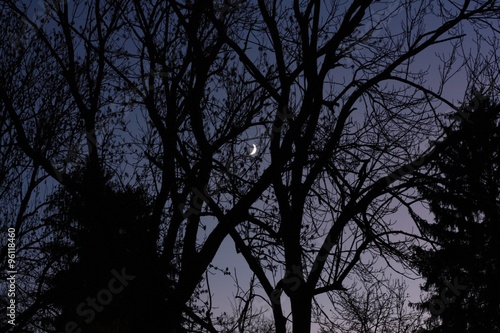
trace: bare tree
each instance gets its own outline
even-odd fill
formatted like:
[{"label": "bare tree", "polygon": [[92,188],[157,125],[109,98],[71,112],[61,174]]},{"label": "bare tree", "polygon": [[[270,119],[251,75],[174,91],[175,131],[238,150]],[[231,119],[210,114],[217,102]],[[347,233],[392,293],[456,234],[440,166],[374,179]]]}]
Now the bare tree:
[{"label": "bare tree", "polygon": [[407,300],[408,297],[406,284],[400,280],[392,280],[383,276],[371,276],[371,278],[364,278],[360,283],[360,288],[355,283],[351,290],[344,292],[340,292],[331,298],[332,306],[331,313],[321,316],[323,321],[321,333],[352,332],[360,332],[364,333],[379,332],[400,332],[413,333],[422,327],[424,320],[422,311],[415,310],[410,307]]},{"label": "bare tree", "polygon": [[[496,1],[454,3],[441,1],[407,1],[395,3],[380,1],[255,1],[215,3],[211,1],[101,1],[45,2],[42,20],[17,0],[2,1],[2,12],[22,22],[22,28],[2,36],[2,43],[13,42],[13,56],[2,59],[1,103],[8,130],[2,129],[2,137],[16,136],[8,145],[33,166],[22,172],[24,180],[30,174],[57,182],[67,203],[77,203],[88,216],[72,215],[77,227],[93,236],[105,230],[94,242],[80,243],[75,259],[43,253],[41,243],[55,244],[50,238],[50,225],[35,224],[46,232],[39,233],[23,222],[15,226],[21,242],[34,243],[33,252],[18,259],[25,263],[38,254],[44,260],[33,279],[39,291],[24,300],[28,310],[20,314],[31,326],[50,331],[56,323],[50,319],[72,313],[79,296],[62,310],[51,299],[56,290],[44,279],[47,273],[53,278],[90,252],[98,256],[101,268],[94,281],[105,283],[116,262],[92,248],[108,249],[114,243],[129,249],[136,233],[142,237],[133,250],[143,252],[144,263],[116,253],[148,291],[131,286],[89,328],[108,332],[123,324],[132,332],[150,330],[173,332],[192,323],[211,333],[217,331],[210,311],[204,313],[191,306],[208,281],[203,279],[224,239],[230,236],[267,296],[276,332],[285,333],[288,319],[294,332],[309,333],[315,297],[342,291],[347,277],[362,271],[362,255],[369,253],[387,260],[404,260],[409,243],[404,233],[384,218],[398,208],[393,197],[402,197],[413,184],[408,174],[431,160],[436,152],[454,140],[438,138],[444,126],[436,109],[440,104],[456,107],[441,96],[445,85],[462,66],[456,62],[460,44],[466,39],[461,24],[488,25],[496,35],[493,19],[500,9]],[[450,55],[443,57],[439,83],[431,88],[424,82],[427,74],[416,60],[448,44]],[[129,213],[127,223],[112,222],[136,195],[144,199],[145,217]],[[289,300],[292,316],[285,315],[281,305]],[[36,198],[44,203],[54,197],[46,193]],[[75,325],[83,326],[89,318],[81,317]],[[433,147],[426,146],[428,138],[438,140]],[[439,24],[426,24],[428,20],[438,17]],[[59,327],[73,324],[60,318]],[[26,200],[33,203],[36,195],[29,193]],[[28,211],[16,211],[23,221]],[[86,293],[99,292],[98,283]],[[130,316],[137,309],[144,317]],[[34,103],[23,103],[27,95]],[[127,241],[113,235],[122,233]],[[36,190],[44,185],[34,182]]]},{"label": "bare tree", "polygon": [[[233,275],[233,280],[238,291],[233,296],[235,301],[231,302],[232,314],[225,311],[216,317],[214,324],[217,328],[219,332],[230,333],[244,333],[248,332],[265,333],[275,332],[273,319],[267,314],[268,310],[264,310],[262,306],[257,307],[255,300],[261,296],[256,293],[256,277],[252,276],[248,287],[241,286],[235,271]],[[212,304],[211,296],[210,292],[208,296],[209,301],[205,309],[212,312]],[[230,272],[225,273],[229,275]]]},{"label": "bare tree", "polygon": [[[413,185],[411,177],[403,177],[433,159],[436,152],[453,143],[453,138],[439,138],[446,125],[436,108],[442,103],[455,110],[455,106],[441,96],[446,84],[462,66],[456,63],[459,46],[467,40],[462,23],[485,25],[496,33],[498,29],[492,19],[499,9],[497,2],[467,2],[460,6],[443,2],[406,1],[401,3],[296,1],[292,3],[260,0],[254,7],[255,18],[249,26],[245,21],[240,25],[213,17],[214,23],[227,44],[235,52],[251,76],[248,80],[259,82],[269,94],[273,109],[268,115],[273,133],[262,149],[267,165],[260,178],[227,215],[249,211],[249,217],[238,226],[238,220],[230,221],[239,232],[238,236],[231,235],[268,295],[274,308],[277,332],[285,332],[285,325],[276,308],[284,294],[290,300],[294,332],[309,332],[313,300],[319,294],[344,290],[343,282],[361,266],[362,254],[370,253],[388,260],[404,260],[412,237],[392,225],[384,218],[398,208],[391,198],[404,195]],[[417,60],[430,50],[448,45],[450,52],[441,58],[440,83],[429,89],[425,82],[427,72],[417,65]],[[265,275],[265,268],[282,277],[274,288]],[[425,23],[435,15],[440,17],[440,24],[431,27]],[[429,146],[429,139],[437,141]],[[479,77],[475,72],[474,84]]]}]

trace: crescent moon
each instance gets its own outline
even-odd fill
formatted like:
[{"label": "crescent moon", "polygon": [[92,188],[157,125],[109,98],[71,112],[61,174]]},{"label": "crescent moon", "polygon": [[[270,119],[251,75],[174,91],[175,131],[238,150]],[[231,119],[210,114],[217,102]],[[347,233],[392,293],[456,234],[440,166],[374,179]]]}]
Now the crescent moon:
[{"label": "crescent moon", "polygon": [[252,150],[249,155],[252,156],[256,154],[257,150],[257,146],[255,144],[251,145],[253,146]]}]

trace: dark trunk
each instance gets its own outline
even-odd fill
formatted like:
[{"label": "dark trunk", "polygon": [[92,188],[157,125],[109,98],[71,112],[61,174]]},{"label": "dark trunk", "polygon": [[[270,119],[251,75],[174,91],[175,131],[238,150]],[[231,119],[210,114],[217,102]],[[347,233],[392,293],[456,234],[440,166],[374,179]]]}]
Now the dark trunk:
[{"label": "dark trunk", "polygon": [[293,320],[292,329],[293,333],[311,333],[311,325],[312,303],[312,299],[309,294],[304,291],[299,290],[296,294],[292,296],[291,301],[291,307]]}]

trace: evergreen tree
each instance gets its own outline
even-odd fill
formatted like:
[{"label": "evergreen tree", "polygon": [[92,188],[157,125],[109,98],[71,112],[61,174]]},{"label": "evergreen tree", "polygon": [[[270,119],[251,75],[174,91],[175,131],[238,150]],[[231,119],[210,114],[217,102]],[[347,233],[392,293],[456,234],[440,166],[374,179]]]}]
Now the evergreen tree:
[{"label": "evergreen tree", "polygon": [[[155,331],[153,316],[161,316],[162,311],[166,311],[164,301],[170,281],[164,280],[167,273],[164,265],[160,265],[153,239],[148,239],[150,235],[148,225],[151,212],[151,204],[146,190],[142,188],[122,187],[109,181],[109,176],[99,180],[85,172],[81,181],[86,190],[81,193],[70,193],[62,189],[56,192],[48,208],[51,213],[46,221],[56,236],[51,244],[47,244],[46,250],[51,253],[55,260],[62,254],[67,267],[61,269],[49,279],[51,286],[51,303],[61,310],[61,315],[56,318],[55,325],[58,331],[72,330],[79,332],[101,332],[101,328],[113,325],[120,327],[120,333],[125,325],[129,332]],[[149,300],[145,305],[143,299]]]},{"label": "evergreen tree", "polygon": [[450,128],[451,134],[459,137],[458,143],[449,147],[432,162],[429,172],[421,178],[418,189],[424,200],[428,202],[435,221],[431,223],[422,220],[412,213],[419,222],[422,231],[432,242],[432,248],[415,247],[415,264],[426,281],[423,290],[431,292],[431,296],[419,305],[430,310],[434,327],[430,332],[500,332],[500,222],[499,217],[500,205],[499,201],[500,171],[500,131],[499,120],[500,106],[485,98],[481,100],[474,98],[475,110],[459,120]]}]

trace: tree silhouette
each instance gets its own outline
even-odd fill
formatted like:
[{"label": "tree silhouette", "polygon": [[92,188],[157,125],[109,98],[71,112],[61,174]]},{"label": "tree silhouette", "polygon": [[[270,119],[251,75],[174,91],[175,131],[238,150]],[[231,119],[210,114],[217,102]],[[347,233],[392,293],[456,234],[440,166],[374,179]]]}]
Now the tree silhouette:
[{"label": "tree silhouette", "polygon": [[440,153],[438,158],[431,163],[429,173],[425,175],[419,188],[423,199],[427,201],[434,216],[434,224],[420,219],[420,226],[425,235],[432,240],[432,247],[416,247],[416,264],[426,281],[423,289],[431,292],[430,297],[420,305],[429,311],[438,325],[430,332],[500,332],[500,323],[498,315],[500,307],[499,267],[500,251],[498,241],[500,237],[499,214],[500,149],[500,129],[499,125],[500,107],[488,98],[480,101],[476,98],[474,110],[469,117],[450,129],[460,136],[460,142]]},{"label": "tree silhouette", "polygon": [[421,325],[423,321],[420,311],[410,310],[407,306],[407,287],[404,282],[377,275],[372,277],[368,276],[361,281],[360,286],[355,287],[356,292],[342,292],[336,295],[335,305],[330,315],[323,320],[321,333],[359,332],[363,333],[382,332],[415,333]]},{"label": "tree silhouette", "polygon": [[[62,309],[62,314],[58,320],[61,326],[55,325],[59,331],[64,331],[68,322],[76,322],[82,331],[96,332],[96,326],[116,322],[124,323],[133,331],[144,329],[152,331],[159,330],[167,323],[159,321],[165,311],[164,299],[168,297],[168,289],[172,287],[172,281],[167,278],[175,273],[166,265],[160,265],[154,240],[147,225],[151,210],[151,201],[146,191],[140,187],[119,189],[118,185],[85,179],[89,175],[84,175],[82,180],[83,190],[72,194],[62,190],[54,195],[50,209],[54,213],[47,215],[46,222],[53,233],[70,240],[65,249],[57,248],[66,257],[64,261],[68,263],[68,268],[57,272],[49,282],[52,286],[49,297],[50,301]],[[97,295],[97,305],[90,304],[87,297]],[[110,284],[110,279],[117,279],[117,275],[123,276],[126,282],[119,280]],[[108,296],[99,295],[100,291],[107,288],[112,289],[112,293],[102,292]],[[55,249],[53,243],[47,243],[47,249],[53,253]],[[95,188],[100,185],[100,189]]]},{"label": "tree silhouette", "polygon": [[[365,256],[404,263],[410,256],[410,244],[420,235],[401,230],[388,219],[415,184],[410,174],[430,162],[442,150],[455,142],[445,136],[439,105],[456,106],[441,95],[446,85],[460,69],[474,78],[470,84],[488,84],[498,72],[496,54],[473,58],[459,48],[466,39],[462,27],[493,26],[499,10],[498,1],[466,2],[458,7],[447,2],[323,1],[162,1],[45,1],[42,10],[15,0],[5,0],[0,3],[3,18],[0,36],[2,45],[0,93],[2,144],[2,201],[10,206],[9,215],[2,219],[4,230],[14,221],[19,240],[20,276],[26,285],[20,292],[18,324],[13,330],[75,330],[114,331],[181,330],[218,332],[213,305],[198,307],[205,300],[206,272],[222,273],[211,264],[227,237],[256,277],[273,316],[275,331],[309,333],[316,297],[347,291],[349,276],[366,274],[369,268]],[[136,278],[90,323],[76,313],[78,324],[70,318],[84,298],[105,293],[114,270],[121,272],[121,266]],[[426,73],[414,60],[427,60],[427,51],[443,50],[449,47],[449,57],[441,58],[438,83],[430,88],[426,82]],[[13,161],[16,172],[5,173],[4,166]],[[482,42],[495,51],[495,37]],[[10,183],[29,189],[18,194]],[[425,24],[439,15],[442,24]],[[258,151],[250,157],[247,148],[255,146]],[[284,313],[284,303],[290,304],[291,315]],[[436,143],[426,148],[427,139]]]}]

